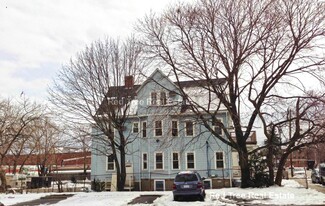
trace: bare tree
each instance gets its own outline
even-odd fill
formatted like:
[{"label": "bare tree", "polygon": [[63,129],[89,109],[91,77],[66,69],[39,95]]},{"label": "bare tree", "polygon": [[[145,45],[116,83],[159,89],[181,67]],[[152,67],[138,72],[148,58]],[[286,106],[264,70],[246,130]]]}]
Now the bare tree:
[{"label": "bare tree", "polygon": [[[129,113],[130,103],[134,96],[135,87],[133,87],[133,82],[137,82],[138,78],[140,77],[139,72],[144,68],[141,59],[142,51],[133,37],[124,42],[118,40],[108,39],[104,41],[97,41],[93,43],[82,52],[77,55],[75,59],[71,59],[70,63],[63,67],[58,77],[54,82],[54,86],[50,89],[51,101],[57,106],[67,113],[72,115],[70,120],[76,120],[73,122],[86,122],[91,123],[98,132],[94,137],[94,142],[103,147],[97,149],[102,155],[112,155],[115,163],[117,178],[117,190],[122,191],[124,187],[126,176],[125,158],[126,152],[126,146],[132,141],[124,131],[124,125]],[[130,85],[124,85],[125,76],[129,76]]]},{"label": "bare tree", "polygon": [[83,154],[83,162],[84,178],[86,178],[87,170],[87,156],[88,154],[91,150],[91,139],[92,141],[91,133],[91,129],[92,129],[89,124],[84,125],[80,123],[81,124],[66,125],[64,134],[68,136],[70,140],[66,146],[70,149],[76,151],[81,151]]},{"label": "bare tree", "polygon": [[45,176],[49,173],[51,168],[51,164],[55,162],[56,166],[57,164],[54,159],[55,154],[59,152],[64,146],[65,141],[62,137],[62,129],[48,116],[43,117],[38,123],[38,129],[35,135],[33,140],[35,145],[34,153],[36,156],[38,171],[39,176]]},{"label": "bare tree", "polygon": [[[241,170],[242,188],[252,186],[248,161],[249,153],[247,149],[246,142],[260,114],[273,109],[271,105],[276,103],[278,96],[295,99],[306,96],[305,82],[301,78],[306,78],[310,81],[323,83],[323,68],[325,61],[323,50],[325,44],[319,40],[324,37],[324,20],[325,10],[324,3],[319,1],[291,0],[282,0],[278,1],[244,0],[237,1],[204,0],[191,4],[181,4],[169,9],[160,16],[153,14],[146,17],[140,22],[138,27],[144,38],[143,44],[148,55],[159,62],[165,63],[172,71],[178,83],[184,78],[195,81],[210,95],[209,102],[218,97],[220,103],[215,107],[204,107],[189,96],[181,88],[181,93],[191,109],[214,136],[238,151]],[[226,110],[232,119],[233,127],[228,129],[220,122],[216,121],[216,112]],[[225,138],[214,132],[209,123],[211,119],[224,129]],[[230,135],[232,129],[237,137],[233,140]],[[214,79],[218,79],[224,82],[216,84]],[[204,84],[200,83],[204,80]]]},{"label": "bare tree", "polygon": [[[269,169],[269,183],[274,184],[281,185],[284,167],[288,157],[291,153],[304,147],[308,147],[322,143],[325,141],[325,119],[322,114],[325,105],[321,95],[313,95],[313,94],[303,99],[299,98],[293,102],[289,99],[283,99],[278,101],[279,104],[274,106],[276,113],[269,114],[265,113],[259,115],[262,122],[266,139],[266,144],[250,152],[251,153],[261,150],[266,149],[267,153],[266,156]],[[276,158],[278,161],[277,171],[274,182],[274,165]],[[291,103],[288,111],[285,106],[279,102],[284,102],[283,100],[287,101],[287,103]],[[290,106],[295,104],[295,107]],[[265,130],[269,129],[269,131]]]},{"label": "bare tree", "polygon": [[10,151],[15,143],[21,139],[26,134],[29,129],[29,126],[40,119],[43,114],[44,110],[42,106],[32,102],[27,99],[24,99],[17,102],[13,100],[1,100],[0,103],[0,165],[0,170],[1,188],[2,192],[6,190],[6,183],[5,172],[3,169],[4,164],[4,160],[6,156]]}]

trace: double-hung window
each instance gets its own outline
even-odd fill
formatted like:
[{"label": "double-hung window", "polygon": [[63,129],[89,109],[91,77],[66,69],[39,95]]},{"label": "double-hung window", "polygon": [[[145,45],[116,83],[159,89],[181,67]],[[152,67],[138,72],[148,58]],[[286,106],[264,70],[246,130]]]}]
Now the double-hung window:
[{"label": "double-hung window", "polygon": [[162,170],[163,168],[163,153],[161,152],[156,152],[155,155],[155,169],[158,170]]},{"label": "double-hung window", "polygon": [[216,157],[215,155],[216,159],[216,169],[219,169],[224,168],[224,157],[223,152],[217,152],[215,153]]},{"label": "double-hung window", "polygon": [[151,92],[151,105],[157,105],[157,92]]},{"label": "double-hung window", "polygon": [[194,126],[193,121],[189,121],[189,120],[185,122],[185,130],[186,136],[193,136],[194,134]]},{"label": "double-hung window", "polygon": [[132,129],[133,133],[138,133],[139,131],[139,122],[134,122],[133,124],[133,128]]},{"label": "double-hung window", "polygon": [[148,154],[147,153],[143,153],[142,156],[142,168],[143,170],[147,170],[148,168]]},{"label": "double-hung window", "polygon": [[193,152],[189,152],[187,153],[186,154],[186,163],[187,169],[195,169],[195,153]]},{"label": "double-hung window", "polygon": [[162,128],[162,122],[160,119],[159,121],[155,121],[155,136],[157,137],[162,136],[163,131]]},{"label": "double-hung window", "polygon": [[219,122],[221,122],[221,120],[219,119],[213,122],[212,123],[213,129],[218,135],[222,135],[222,129],[218,123]]},{"label": "double-hung window", "polygon": [[107,158],[107,170],[110,171],[115,170],[114,157],[112,154],[110,155],[108,155]]},{"label": "double-hung window", "polygon": [[179,157],[180,159],[179,154],[178,152],[173,152],[172,155],[172,169],[176,170],[180,169],[180,162]]},{"label": "double-hung window", "polygon": [[167,103],[167,97],[166,92],[162,91],[160,93],[160,105],[166,105]]},{"label": "double-hung window", "polygon": [[145,137],[143,138],[147,137],[147,122],[142,122],[142,137]]},{"label": "double-hung window", "polygon": [[172,120],[171,127],[171,131],[172,137],[177,137],[178,135],[178,121],[174,120]]}]

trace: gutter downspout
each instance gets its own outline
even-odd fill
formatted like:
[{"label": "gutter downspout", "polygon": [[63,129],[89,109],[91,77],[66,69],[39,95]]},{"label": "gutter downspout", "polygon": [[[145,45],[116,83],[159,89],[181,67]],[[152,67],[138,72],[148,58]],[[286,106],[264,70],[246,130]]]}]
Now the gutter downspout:
[{"label": "gutter downspout", "polygon": [[208,148],[209,150],[209,143],[207,139],[206,144],[206,154],[207,168],[207,176],[210,177],[210,166],[209,159],[208,156],[209,158],[208,152],[209,154]]},{"label": "gutter downspout", "polygon": [[139,158],[139,190],[142,191],[141,184],[142,180],[141,182],[142,177],[140,176],[142,176],[141,172],[142,166],[141,162],[142,164],[142,156],[141,143],[140,143],[142,135],[142,122],[140,121],[140,117],[137,115],[139,127],[140,132],[139,130],[138,140],[138,144]]}]

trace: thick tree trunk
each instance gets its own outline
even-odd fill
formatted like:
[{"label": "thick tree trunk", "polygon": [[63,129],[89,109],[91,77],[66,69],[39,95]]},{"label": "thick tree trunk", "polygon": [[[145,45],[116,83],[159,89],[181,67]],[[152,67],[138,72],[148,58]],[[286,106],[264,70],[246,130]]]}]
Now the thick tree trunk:
[{"label": "thick tree trunk", "polygon": [[126,174],[126,167],[125,152],[124,148],[125,147],[121,148],[120,153],[120,176],[118,180],[119,180],[118,183],[118,191],[123,191],[125,186]]},{"label": "thick tree trunk", "polygon": [[252,180],[251,182],[250,170],[248,158],[248,154],[247,149],[245,143],[244,146],[243,144],[238,152],[239,156],[239,163],[241,170],[241,188],[245,188],[252,187],[254,186]]},{"label": "thick tree trunk", "polygon": [[14,174],[16,174],[17,166],[17,162],[16,161],[12,162],[14,163],[13,166],[12,174],[16,175]]},{"label": "thick tree trunk", "polygon": [[278,170],[276,174],[275,183],[277,185],[281,186],[283,175],[283,170],[288,157],[289,153],[284,153],[281,157],[279,161]]},{"label": "thick tree trunk", "polygon": [[0,170],[0,177],[1,183],[0,188],[0,192],[5,192],[7,188],[7,184],[6,180],[5,171],[1,169]]},{"label": "thick tree trunk", "polygon": [[273,146],[271,146],[268,148],[267,159],[267,164],[269,171],[269,180],[268,184],[269,186],[274,185],[274,165]]}]

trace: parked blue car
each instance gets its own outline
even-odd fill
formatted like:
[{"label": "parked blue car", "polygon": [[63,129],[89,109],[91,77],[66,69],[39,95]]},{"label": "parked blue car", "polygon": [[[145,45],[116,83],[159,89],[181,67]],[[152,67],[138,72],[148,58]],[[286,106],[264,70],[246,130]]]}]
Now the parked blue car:
[{"label": "parked blue car", "polygon": [[197,197],[201,200],[199,201],[204,201],[205,195],[206,197],[203,180],[197,172],[193,171],[186,171],[182,172],[179,172],[176,176],[174,180],[173,189],[173,193],[174,201],[178,201],[180,197],[186,198],[187,197]]}]

